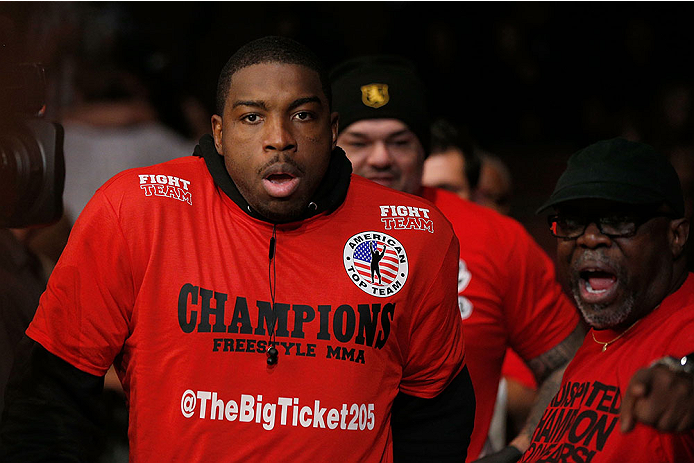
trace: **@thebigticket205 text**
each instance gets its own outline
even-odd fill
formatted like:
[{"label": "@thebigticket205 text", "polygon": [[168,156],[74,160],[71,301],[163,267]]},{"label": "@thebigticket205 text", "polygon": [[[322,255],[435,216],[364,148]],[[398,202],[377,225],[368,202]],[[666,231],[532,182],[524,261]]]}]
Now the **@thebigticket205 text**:
[{"label": "@thebigticket205 text", "polygon": [[223,421],[253,423],[261,424],[265,430],[272,430],[276,425],[325,429],[353,430],[357,431],[372,430],[375,424],[375,407],[373,403],[365,404],[342,404],[337,408],[322,407],[320,400],[316,400],[310,405],[300,403],[300,399],[296,397],[279,397],[274,402],[263,402],[263,395],[241,394],[239,400],[230,400],[226,401],[219,397],[217,392],[205,391],[193,391],[189,389],[183,393],[181,400],[181,412],[183,417]]}]

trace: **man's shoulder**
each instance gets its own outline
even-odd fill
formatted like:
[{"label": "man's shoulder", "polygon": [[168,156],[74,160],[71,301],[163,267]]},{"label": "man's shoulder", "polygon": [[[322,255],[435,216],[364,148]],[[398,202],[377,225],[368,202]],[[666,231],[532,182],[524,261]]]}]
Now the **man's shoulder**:
[{"label": "man's shoulder", "polygon": [[[685,326],[694,327],[694,273],[688,272],[685,280],[679,288],[672,293],[665,297],[656,310],[654,310],[650,316],[653,320],[650,324],[655,324],[664,325],[664,329],[670,328],[674,328],[674,331],[682,330]],[[684,331],[688,332],[691,330],[687,329]]]},{"label": "man's shoulder", "polygon": [[400,199],[424,203],[432,203],[428,199],[381,185],[375,182],[353,173],[351,176],[350,187],[353,192],[379,200],[382,198],[389,198]]},{"label": "man's shoulder", "polygon": [[168,187],[180,188],[184,191],[189,191],[194,182],[201,182],[211,179],[202,158],[194,156],[186,156],[150,166],[127,169],[115,175],[101,186],[100,190],[109,195],[124,193],[131,191],[159,191],[163,188]]},{"label": "man's shoulder", "polygon": [[446,224],[446,227],[451,228],[450,222],[442,211],[432,202],[425,198],[386,187],[354,174],[351,179],[350,190],[347,200],[349,205],[356,206],[361,210],[366,212],[373,211],[378,215],[387,228],[391,226],[412,228],[419,225],[425,227],[432,221]]},{"label": "man's shoulder", "polygon": [[464,228],[470,231],[476,230],[485,235],[500,233],[515,233],[520,232],[525,235],[525,229],[521,223],[514,218],[502,214],[492,209],[462,198],[453,193],[439,188],[423,187],[420,194],[424,198],[432,203],[443,213],[456,229],[457,234],[459,228]]},{"label": "man's shoulder", "polygon": [[96,214],[98,207],[108,205],[121,219],[130,218],[137,220],[148,220],[158,215],[157,210],[166,209],[170,213],[176,210],[186,214],[192,213],[198,205],[208,203],[202,199],[215,193],[214,183],[207,169],[203,159],[193,156],[184,156],[167,162],[124,170],[105,182],[96,192],[80,215],[84,215],[89,210]]}]

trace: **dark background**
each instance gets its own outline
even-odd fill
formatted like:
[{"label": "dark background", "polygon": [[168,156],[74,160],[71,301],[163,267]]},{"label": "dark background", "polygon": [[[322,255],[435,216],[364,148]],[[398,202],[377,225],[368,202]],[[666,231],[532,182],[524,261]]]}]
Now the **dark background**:
[{"label": "dark background", "polygon": [[108,70],[125,70],[138,76],[165,123],[187,136],[199,135],[182,114],[184,102],[194,100],[208,113],[212,113],[217,76],[224,63],[239,46],[264,35],[286,35],[309,45],[330,67],[347,58],[361,54],[396,53],[414,59],[430,89],[432,113],[466,127],[482,149],[499,155],[510,166],[515,184],[511,214],[522,222],[551,255],[555,247],[542,218],[533,212],[547,198],[570,153],[600,139],[621,136],[650,143],[663,152],[684,159],[693,158],[692,67],[694,47],[693,6],[688,2],[145,2],[5,2],[0,5],[0,25],[13,27],[12,52],[18,59],[44,62],[49,80],[47,116],[60,121],[62,109],[69,106],[73,85],[85,89],[108,80]]}]

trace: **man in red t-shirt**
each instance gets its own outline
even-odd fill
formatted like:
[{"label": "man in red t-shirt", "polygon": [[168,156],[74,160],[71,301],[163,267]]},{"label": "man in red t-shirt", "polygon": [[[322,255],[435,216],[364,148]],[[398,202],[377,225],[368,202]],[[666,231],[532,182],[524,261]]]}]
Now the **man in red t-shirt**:
[{"label": "man in red t-shirt", "polygon": [[[432,122],[430,151],[423,165],[422,186],[444,189],[455,193],[462,198],[493,209],[502,214],[508,215],[510,208],[511,178],[510,173],[502,161],[493,155],[479,150],[464,129],[455,125],[442,117]],[[524,361],[512,348],[508,346],[504,357],[501,382],[488,435],[488,445],[492,449],[505,447],[508,439],[518,435],[525,423],[537,397],[537,385],[533,374]]]},{"label": "man in red t-shirt", "polygon": [[578,307],[591,329],[565,372],[561,387],[541,418],[522,462],[694,462],[694,314],[694,277],[687,269],[685,249],[689,232],[689,220],[684,217],[684,201],[677,173],[667,159],[648,145],[616,138],[595,143],[572,155],[550,198],[540,210],[555,209],[549,220],[552,233],[557,237],[557,266]]},{"label": "man in red t-shirt", "polygon": [[[3,462],[96,461],[98,401],[105,373],[113,363],[128,399],[131,462],[261,462],[274,461],[459,462],[466,457],[476,401],[465,361],[465,344],[457,304],[458,241],[446,218],[427,201],[354,176],[344,152],[336,146],[338,116],[331,109],[329,80],[316,56],[292,39],[268,37],[249,43],[232,56],[220,75],[212,135],[202,137],[193,156],[119,173],[98,190],[76,222],[67,245],[50,278],[15,364],[0,431],[0,458]],[[392,229],[389,220],[406,215],[419,229]]]},{"label": "man in red t-shirt", "polygon": [[[477,399],[477,409],[468,462],[482,455],[496,398],[504,355],[509,345],[529,364],[541,386],[540,399],[523,431],[494,461],[516,461],[527,447],[535,424],[549,399],[557,390],[563,369],[581,342],[584,332],[575,309],[557,284],[552,262],[517,221],[462,199],[446,190],[421,187],[422,167],[429,144],[430,130],[424,87],[411,63],[397,56],[367,56],[349,60],[337,66],[331,74],[335,107],[340,115],[338,146],[344,149],[356,173],[383,185],[420,196],[436,205],[451,223],[460,242],[460,254],[458,278],[459,307],[466,335],[467,360]],[[391,230],[415,228],[419,225],[403,216],[389,218],[387,223]]]}]

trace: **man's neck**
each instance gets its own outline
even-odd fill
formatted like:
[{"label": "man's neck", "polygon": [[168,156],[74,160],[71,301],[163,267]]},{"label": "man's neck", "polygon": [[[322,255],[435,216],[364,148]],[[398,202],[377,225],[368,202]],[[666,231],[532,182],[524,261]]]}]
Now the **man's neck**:
[{"label": "man's neck", "polygon": [[[326,173],[313,196],[304,214],[295,220],[300,221],[325,212],[330,213],[339,207],[345,199],[350,182],[352,168],[342,149],[338,147],[331,154],[330,162]],[[200,140],[194,151],[195,155],[203,158],[215,183],[239,208],[252,217],[270,223],[275,223],[252,208],[240,192],[228,173],[222,156],[218,154],[214,146],[214,141],[210,135],[205,135]]]}]

